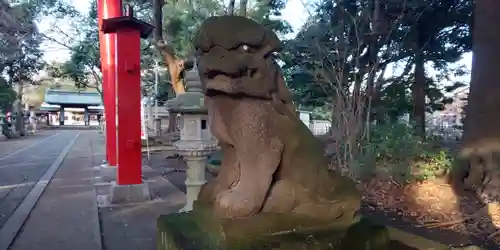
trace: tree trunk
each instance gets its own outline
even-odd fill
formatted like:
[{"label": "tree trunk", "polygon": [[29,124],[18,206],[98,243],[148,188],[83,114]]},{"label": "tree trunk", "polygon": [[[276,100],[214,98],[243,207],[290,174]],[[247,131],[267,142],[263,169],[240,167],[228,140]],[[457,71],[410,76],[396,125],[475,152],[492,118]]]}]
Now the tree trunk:
[{"label": "tree trunk", "polygon": [[19,134],[19,135],[23,136],[25,135],[24,122],[24,115],[23,110],[24,110],[22,101],[23,97],[23,83],[21,82],[20,81],[17,85],[17,96],[18,102],[16,106],[17,111],[16,124],[16,129]]},{"label": "tree trunk", "polygon": [[375,117],[372,110],[372,107],[376,107],[379,102],[380,98],[380,94],[382,86],[383,76],[386,70],[386,66],[382,66],[381,72],[378,79],[376,81],[377,73],[380,70],[379,65],[378,56],[380,49],[379,39],[382,34],[381,26],[382,21],[381,12],[381,5],[380,0],[373,0],[373,12],[372,31],[370,43],[369,48],[369,68],[370,70],[368,74],[366,92],[368,104],[367,115],[367,125],[373,121]]},{"label": "tree trunk", "polygon": [[230,0],[228,4],[228,6],[227,15],[231,16],[234,15],[235,0]]},{"label": "tree trunk", "polygon": [[470,89],[464,127],[464,133],[461,144],[460,159],[454,170],[453,182],[463,184],[466,189],[477,189],[483,187],[491,177],[491,171],[497,169],[500,162],[500,135],[498,109],[500,105],[500,89],[497,82],[500,77],[500,34],[493,24],[500,22],[500,0],[477,0],[475,3],[473,37],[473,56]]},{"label": "tree trunk", "polygon": [[239,15],[242,16],[246,16],[247,14],[247,6],[248,0],[241,0],[240,3],[240,8]]},{"label": "tree trunk", "polygon": [[382,67],[381,72],[378,77],[374,83],[373,91],[369,92],[370,93],[371,107],[375,107],[375,112],[372,112],[370,121],[375,121],[377,125],[378,124],[382,124],[387,121],[386,120],[386,111],[380,107],[382,107],[381,103],[381,97],[382,89],[384,81],[384,74],[386,70],[386,66]]},{"label": "tree trunk", "polygon": [[154,33],[154,40],[157,41],[161,41],[163,40],[162,33],[162,21],[163,16],[162,13],[162,9],[164,2],[163,0],[153,0],[153,16],[155,28]]},{"label": "tree trunk", "polygon": [[414,82],[412,86],[412,95],[413,99],[412,120],[416,129],[417,133],[421,138],[425,138],[425,96],[425,84],[426,86],[425,77],[425,67],[424,69],[425,61],[424,56],[422,53],[423,40],[420,33],[420,29],[423,28],[417,24],[416,37],[416,44],[414,54],[415,59]]},{"label": "tree trunk", "polygon": [[172,48],[168,44],[164,44],[161,40],[157,45],[157,47],[160,51],[169,72],[171,84],[176,96],[181,93],[185,93],[185,89],[183,80],[182,76],[184,69],[184,60],[177,58],[174,53]]},{"label": "tree trunk", "polygon": [[[178,58],[175,54],[173,48],[164,42],[162,30],[163,24],[162,26],[163,21],[162,8],[164,4],[164,0],[153,0],[154,23],[156,27],[154,34],[154,39],[156,42],[156,47],[161,54],[169,72],[172,88],[176,96],[180,94],[185,92],[185,89],[182,77],[184,69],[184,60]],[[177,131],[177,120],[175,114],[169,114],[169,122],[168,129],[167,133],[172,133]]]},{"label": "tree trunk", "polygon": [[162,23],[163,17],[162,12],[162,8],[164,4],[164,0],[154,0],[153,5],[154,23],[156,27],[154,34],[154,39],[156,43],[156,47],[161,54],[168,69],[171,80],[172,87],[176,95],[180,93],[184,93],[185,91],[184,85],[182,79],[182,75],[184,68],[184,60],[180,59],[175,55],[175,51],[173,49],[170,45],[166,44],[163,38],[162,27],[163,27]]},{"label": "tree trunk", "polygon": [[[344,86],[348,85],[348,77],[345,60],[346,60],[346,39],[344,35],[345,29],[345,17],[344,0],[341,0],[337,2],[339,13],[331,13],[330,18],[330,23],[333,29],[334,24],[337,24],[337,17],[334,15],[338,14],[338,25],[340,28],[337,34],[334,34],[338,37],[337,50],[340,58],[335,64],[335,74],[337,75],[340,82],[331,84],[336,84],[340,86],[341,92],[344,88]],[[334,137],[334,129],[338,127],[337,123],[338,121],[336,109],[336,106],[341,98],[345,98],[347,96],[339,95],[337,92],[331,99],[332,103],[331,116],[331,126],[328,134]]]}]

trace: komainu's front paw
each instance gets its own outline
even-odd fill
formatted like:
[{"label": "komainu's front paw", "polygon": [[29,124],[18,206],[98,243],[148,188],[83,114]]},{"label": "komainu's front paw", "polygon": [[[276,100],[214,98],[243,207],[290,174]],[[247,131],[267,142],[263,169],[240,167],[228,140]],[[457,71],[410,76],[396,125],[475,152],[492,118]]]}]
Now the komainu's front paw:
[{"label": "komainu's front paw", "polygon": [[256,214],[259,210],[263,204],[257,204],[250,190],[245,190],[246,192],[241,191],[237,186],[235,188],[224,191],[217,195],[214,208],[216,215],[222,218],[236,218],[247,217]]}]

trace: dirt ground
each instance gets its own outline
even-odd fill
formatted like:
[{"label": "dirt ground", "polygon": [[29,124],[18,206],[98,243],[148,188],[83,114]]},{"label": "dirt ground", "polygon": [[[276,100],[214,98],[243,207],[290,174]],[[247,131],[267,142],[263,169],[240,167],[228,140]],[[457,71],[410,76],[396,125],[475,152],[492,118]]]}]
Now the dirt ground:
[{"label": "dirt ground", "polygon": [[411,223],[413,227],[427,229],[427,230],[438,229],[442,231],[452,231],[470,239],[470,243],[483,243],[500,246],[500,232],[496,229],[500,227],[500,197],[498,191],[500,187],[500,175],[497,174],[481,194],[466,193],[454,190],[451,185],[435,181],[430,181],[401,185],[389,180],[372,180],[362,185],[366,206],[373,210],[389,212],[404,221]]}]

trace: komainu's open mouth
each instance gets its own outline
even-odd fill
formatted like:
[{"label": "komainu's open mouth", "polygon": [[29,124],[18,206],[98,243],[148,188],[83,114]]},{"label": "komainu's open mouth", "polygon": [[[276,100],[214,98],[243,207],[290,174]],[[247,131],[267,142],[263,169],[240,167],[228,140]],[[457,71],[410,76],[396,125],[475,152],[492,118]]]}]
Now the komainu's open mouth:
[{"label": "komainu's open mouth", "polygon": [[224,95],[228,95],[229,94],[222,91],[214,89],[206,89],[205,91],[205,95],[209,97]]},{"label": "komainu's open mouth", "polygon": [[218,70],[211,70],[205,73],[207,79],[212,80],[219,76],[224,76],[230,78],[234,78],[238,76],[236,75],[232,75],[222,71]]},{"label": "komainu's open mouth", "polygon": [[211,70],[206,72],[205,75],[209,80],[213,80],[218,77],[223,76],[221,77],[226,77],[232,79],[240,78],[244,77],[253,78],[256,73],[257,73],[257,69],[245,69],[247,70],[243,70],[237,73],[228,73],[223,71],[217,70]]}]

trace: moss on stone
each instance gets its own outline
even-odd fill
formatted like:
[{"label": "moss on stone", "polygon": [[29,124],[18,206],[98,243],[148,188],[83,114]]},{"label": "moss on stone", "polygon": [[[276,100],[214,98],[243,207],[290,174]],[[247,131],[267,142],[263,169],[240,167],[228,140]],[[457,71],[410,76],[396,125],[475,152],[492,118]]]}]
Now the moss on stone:
[{"label": "moss on stone", "polygon": [[347,231],[344,225],[338,225],[334,222],[316,221],[303,217],[293,217],[286,215],[263,213],[249,218],[241,219],[219,219],[213,216],[211,210],[198,207],[196,211],[185,213],[162,215],[158,220],[158,249],[165,250],[229,250],[280,249],[287,250],[291,249],[320,250],[335,249],[362,250],[366,249],[375,250],[389,249],[389,235],[386,227],[373,225],[369,220],[363,219],[354,223]]}]

